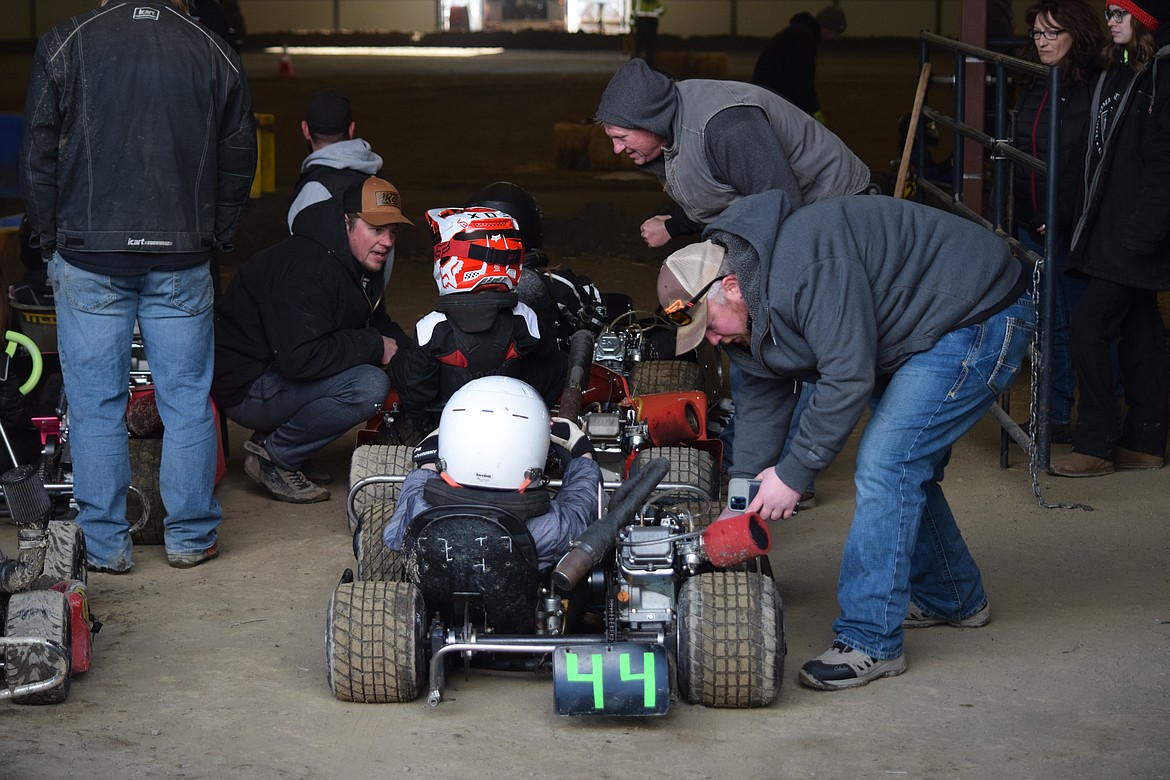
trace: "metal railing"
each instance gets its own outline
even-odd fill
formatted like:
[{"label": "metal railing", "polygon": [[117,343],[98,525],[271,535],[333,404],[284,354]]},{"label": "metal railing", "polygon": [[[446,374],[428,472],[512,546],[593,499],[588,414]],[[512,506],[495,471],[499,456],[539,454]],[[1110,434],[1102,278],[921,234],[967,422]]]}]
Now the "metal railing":
[{"label": "metal railing", "polygon": [[[923,116],[954,133],[953,194],[920,176],[917,183],[919,196],[924,192],[949,205],[953,211],[984,226],[1006,240],[1015,255],[1033,267],[1032,285],[1038,293],[1038,348],[1032,352],[1032,391],[1030,409],[1030,431],[1023,430],[1009,415],[1010,393],[1001,394],[992,412],[1001,425],[1001,465],[1008,466],[1009,439],[1014,440],[1029,454],[1033,470],[1045,470],[1049,467],[1051,436],[1050,408],[1051,404],[1051,367],[1056,280],[1047,259],[1055,256],[1060,236],[1057,215],[1059,168],[1013,147],[1009,133],[1009,100],[1015,81],[1008,74],[1021,74],[1048,80],[1049,93],[1048,150],[1053,160],[1060,145],[1061,70],[988,50],[925,31],[920,32],[921,64],[929,63],[934,47],[954,51],[954,116],[924,105]],[[1018,164],[1045,176],[1048,196],[1045,211],[1044,257],[1037,255],[1015,239],[1010,203],[1013,170]],[[994,66],[991,86],[994,91],[993,134],[989,134],[968,123],[966,113],[968,64],[973,62]],[[960,201],[966,176],[964,154],[966,142],[977,143],[987,150],[990,162],[990,190],[979,210]],[[926,122],[918,126],[918,172],[926,170]],[[974,174],[984,180],[984,170]]]}]

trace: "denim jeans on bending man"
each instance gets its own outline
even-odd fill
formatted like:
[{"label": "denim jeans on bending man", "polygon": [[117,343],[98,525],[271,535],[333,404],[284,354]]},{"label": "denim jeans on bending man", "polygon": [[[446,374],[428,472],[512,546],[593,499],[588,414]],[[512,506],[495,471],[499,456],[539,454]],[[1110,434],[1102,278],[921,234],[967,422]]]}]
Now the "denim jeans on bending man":
[{"label": "denim jeans on bending man", "polygon": [[316,452],[355,426],[366,420],[382,408],[390,388],[390,381],[384,369],[371,365],[357,365],[333,376],[312,380],[294,380],[284,377],[276,366],[272,366],[252,383],[244,400],[224,411],[230,419],[248,428],[267,433],[265,448],[277,466],[289,471],[299,471]]},{"label": "denim jeans on bending man", "polygon": [[130,479],[128,432],[125,423],[134,328],[137,320],[155,386],[155,397],[164,428],[159,490],[167,512],[163,527],[167,554],[192,554],[206,550],[215,543],[222,510],[213,495],[218,441],[210,397],[213,360],[212,285],[208,263],[177,271],[156,271],[124,276],[99,275],[68,264],[57,254],[50,263],[49,272],[55,292],[59,352],[68,407],[69,438],[73,461],[73,492],[79,508],[77,521],[85,533],[89,564],[121,572],[132,566],[132,546],[126,514],[126,497]]},{"label": "denim jeans on bending man", "polygon": [[844,548],[838,591],[841,613],[833,625],[838,641],[878,659],[892,659],[902,654],[903,622],[911,600],[929,615],[956,621],[973,615],[987,603],[980,572],[963,539],[940,485],[953,444],[979,421],[1018,372],[1036,326],[1031,298],[1026,294],[1009,307],[980,323],[945,334],[931,350],[914,355],[872,394],[870,418],[860,438],[856,469],[856,511]]}]

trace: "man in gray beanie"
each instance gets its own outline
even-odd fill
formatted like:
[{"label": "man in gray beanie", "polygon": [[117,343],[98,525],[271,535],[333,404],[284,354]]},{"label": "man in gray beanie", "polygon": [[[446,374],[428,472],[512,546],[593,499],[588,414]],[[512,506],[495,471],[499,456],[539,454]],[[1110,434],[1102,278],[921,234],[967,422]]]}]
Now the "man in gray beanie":
[{"label": "man in gray beanie", "polygon": [[649,247],[660,247],[676,236],[696,233],[735,201],[747,195],[774,189],[784,190],[794,208],[830,196],[862,192],[871,179],[867,166],[835,135],[798,108],[767,89],[741,82],[695,79],[673,82],[667,75],[651,69],[643,60],[634,59],[620,68],[607,86],[595,116],[612,142],[615,155],[625,153],[640,169],[657,177],[678,206],[670,213],[649,218],[641,227],[641,235]]},{"label": "man in gray beanie", "polygon": [[[859,193],[870,183],[870,170],[838,137],[792,103],[765,88],[740,82],[697,79],[675,82],[635,58],[618,70],[605,90],[595,117],[612,141],[614,154],[626,153],[639,168],[658,177],[677,206],[668,214],[652,216],[640,226],[641,236],[649,247],[661,247],[677,236],[697,233],[742,197],[771,190],[783,190],[792,209],[827,197]],[[733,460],[730,446],[731,424],[721,435],[725,442],[725,462]],[[733,363],[729,379],[734,402],[740,371]],[[809,481],[803,496],[806,507],[811,506],[816,489]]]}]

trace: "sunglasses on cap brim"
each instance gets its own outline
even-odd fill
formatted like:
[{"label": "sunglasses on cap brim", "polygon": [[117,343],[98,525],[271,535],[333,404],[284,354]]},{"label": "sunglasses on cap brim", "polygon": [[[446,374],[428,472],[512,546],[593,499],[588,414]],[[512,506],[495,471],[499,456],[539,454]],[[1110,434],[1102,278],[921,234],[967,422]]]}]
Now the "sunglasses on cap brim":
[{"label": "sunglasses on cap brim", "polygon": [[696,305],[702,300],[714,285],[724,279],[727,275],[720,275],[711,280],[686,302],[678,299],[667,305],[658,307],[656,314],[667,319],[679,327],[683,327],[692,323],[693,319],[691,312]]}]

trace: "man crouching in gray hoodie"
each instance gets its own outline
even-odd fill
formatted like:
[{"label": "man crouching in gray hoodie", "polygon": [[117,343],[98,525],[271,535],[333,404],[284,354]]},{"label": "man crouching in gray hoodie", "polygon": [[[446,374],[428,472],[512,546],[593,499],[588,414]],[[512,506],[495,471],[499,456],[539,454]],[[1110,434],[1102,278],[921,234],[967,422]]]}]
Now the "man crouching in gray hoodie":
[{"label": "man crouching in gray hoodie", "polygon": [[[826,199],[792,212],[785,193],[773,191],[740,199],[703,233],[706,240],[670,255],[659,276],[658,292],[665,314],[679,324],[676,349],[687,352],[704,339],[723,346],[744,374],[736,399],[735,462],[730,476],[760,479],[761,487],[748,509],[772,521],[791,517],[803,486],[838,455],[868,405],[872,413],[859,442],[855,473],[856,511],[844,548],[838,588],[839,614],[832,648],[803,666],[798,679],[810,687],[833,691],[904,672],[903,628],[934,625],[983,626],[991,615],[979,572],[939,485],[954,441],[974,426],[1018,372],[1035,328],[1034,306],[1024,291],[1027,274],[1004,242],[976,224],[934,208],[884,197]],[[780,456],[801,382],[813,383],[807,411],[800,419],[789,454]]]}]

